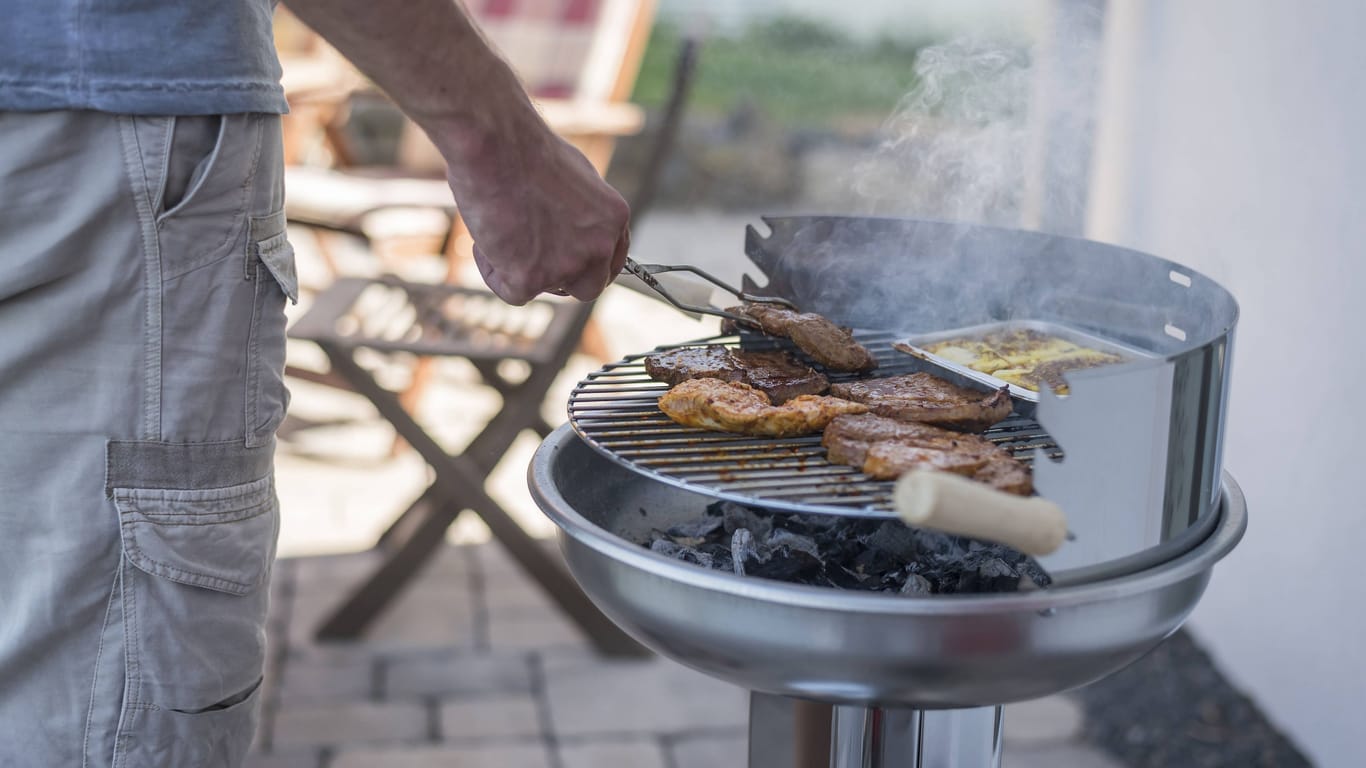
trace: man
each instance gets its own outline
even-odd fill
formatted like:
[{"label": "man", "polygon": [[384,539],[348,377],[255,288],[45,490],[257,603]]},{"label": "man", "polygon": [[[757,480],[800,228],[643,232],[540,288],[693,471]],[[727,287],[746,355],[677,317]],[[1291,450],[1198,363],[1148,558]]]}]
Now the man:
[{"label": "man", "polygon": [[[279,521],[271,468],[275,429],[285,413],[283,304],[296,292],[292,251],[285,240],[279,114],[285,110],[272,43],[270,0],[11,0],[0,28],[0,767],[238,767],[253,736],[262,670],[267,585]],[[493,54],[454,0],[291,0],[291,8],[381,86],[430,136],[450,164],[450,184],[476,244],[475,257],[488,286],[510,303],[524,303],[543,290],[594,299],[620,269],[628,248],[627,207],[581,155],[547,130],[509,68]]]}]

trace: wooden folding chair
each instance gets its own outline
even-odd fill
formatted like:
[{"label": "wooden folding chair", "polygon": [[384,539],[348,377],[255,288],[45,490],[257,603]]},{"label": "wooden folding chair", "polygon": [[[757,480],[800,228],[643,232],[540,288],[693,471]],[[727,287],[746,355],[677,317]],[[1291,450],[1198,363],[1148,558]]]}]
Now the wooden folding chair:
[{"label": "wooden folding chair", "polygon": [[[311,308],[290,328],[290,337],[315,342],[328,357],[332,368],[325,376],[367,398],[434,470],[435,481],[384,534],[375,546],[385,555],[377,570],[332,613],[315,633],[320,640],[356,638],[441,544],[446,529],[467,509],[478,515],[515,560],[584,631],[601,652],[622,657],[646,652],[597,611],[567,575],[484,490],[485,479],[518,434],[529,429],[544,437],[552,430],[539,413],[549,387],[574,351],[592,315],[593,303],[539,298],[520,308],[506,305],[489,291],[446,284],[415,283],[388,276],[377,278],[341,278],[315,298]],[[413,354],[423,358],[456,357],[467,359],[503,400],[502,408],[459,455],[448,454],[424,429],[396,393],[382,387],[355,357],[360,350]],[[653,195],[684,110],[696,58],[694,42],[686,40],[679,53],[671,95],[632,199],[642,216]],[[505,367],[512,360],[523,370],[511,376]]]}]

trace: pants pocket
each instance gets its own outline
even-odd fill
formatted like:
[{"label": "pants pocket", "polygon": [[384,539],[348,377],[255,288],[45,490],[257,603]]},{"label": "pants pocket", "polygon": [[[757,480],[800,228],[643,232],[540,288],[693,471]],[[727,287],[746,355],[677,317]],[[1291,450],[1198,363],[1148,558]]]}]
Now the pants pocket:
[{"label": "pants pocket", "polygon": [[298,291],[294,251],[287,238],[284,212],[280,211],[268,216],[251,218],[246,264],[248,278],[254,282],[255,295],[248,353],[246,416],[246,444],[251,448],[269,443],[285,415],[289,401],[289,392],[284,381],[286,350],[285,301],[297,301]]},{"label": "pants pocket", "polygon": [[195,712],[160,709],[142,709],[133,711],[127,719],[126,727],[141,736],[131,742],[116,766],[127,768],[138,766],[172,766],[188,768],[239,768],[244,762],[259,713],[262,682],[259,678],[253,686],[224,704]]},{"label": "pants pocket", "polygon": [[279,527],[279,509],[271,474],[259,479],[227,487],[196,490],[113,487],[126,563],[122,571],[123,606],[127,647],[127,688],[119,744],[125,759],[115,765],[236,766],[254,733],[257,692],[264,669],[268,583]]}]

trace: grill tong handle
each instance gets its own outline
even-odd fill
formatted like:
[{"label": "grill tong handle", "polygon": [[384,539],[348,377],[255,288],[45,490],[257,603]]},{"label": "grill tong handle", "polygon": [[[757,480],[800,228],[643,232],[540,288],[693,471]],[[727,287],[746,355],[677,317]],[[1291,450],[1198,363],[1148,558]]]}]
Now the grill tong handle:
[{"label": "grill tong handle", "polygon": [[1047,555],[1057,550],[1068,537],[1067,519],[1058,504],[1039,497],[1022,497],[1002,492],[978,482],[947,472],[919,469],[905,474],[895,483],[894,504],[900,518],[910,525],[1004,544],[1026,554],[1037,556]]}]

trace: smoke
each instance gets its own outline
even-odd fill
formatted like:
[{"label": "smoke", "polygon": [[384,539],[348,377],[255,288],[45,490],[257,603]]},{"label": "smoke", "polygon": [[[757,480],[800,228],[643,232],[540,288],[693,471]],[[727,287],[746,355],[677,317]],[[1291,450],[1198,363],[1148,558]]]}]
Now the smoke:
[{"label": "smoke", "polygon": [[1052,11],[1040,17],[1032,45],[964,38],[923,49],[915,63],[915,82],[886,123],[882,143],[854,167],[846,183],[866,213],[1040,229],[1063,234],[1080,234],[1084,219],[1102,16],[1093,0],[1052,4]]},{"label": "smoke", "polygon": [[915,65],[916,86],[904,97],[885,127],[886,140],[854,169],[852,187],[872,213],[983,223],[1011,223],[1018,220],[1025,175],[1025,154],[1029,132],[1027,113],[1031,67],[1028,52],[970,40],[959,40],[922,50]]}]

